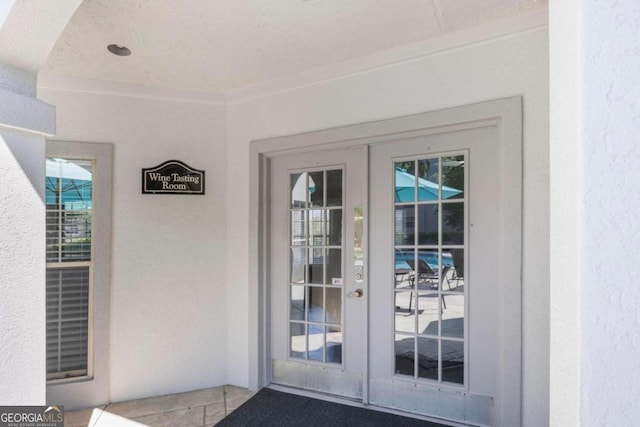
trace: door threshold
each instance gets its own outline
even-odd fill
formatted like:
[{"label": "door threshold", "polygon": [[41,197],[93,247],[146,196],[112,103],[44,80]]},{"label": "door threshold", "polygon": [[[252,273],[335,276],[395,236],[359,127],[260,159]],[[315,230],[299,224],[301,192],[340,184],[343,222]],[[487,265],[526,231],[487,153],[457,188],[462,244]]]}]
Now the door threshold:
[{"label": "door threshold", "polygon": [[425,421],[427,421],[453,427],[470,427],[470,424],[459,423],[448,420],[426,416],[415,413],[389,408],[371,404],[365,404],[360,400],[323,393],[294,387],[275,384],[271,383],[266,388],[281,392],[302,396],[325,401],[335,403],[361,408],[368,409]]}]

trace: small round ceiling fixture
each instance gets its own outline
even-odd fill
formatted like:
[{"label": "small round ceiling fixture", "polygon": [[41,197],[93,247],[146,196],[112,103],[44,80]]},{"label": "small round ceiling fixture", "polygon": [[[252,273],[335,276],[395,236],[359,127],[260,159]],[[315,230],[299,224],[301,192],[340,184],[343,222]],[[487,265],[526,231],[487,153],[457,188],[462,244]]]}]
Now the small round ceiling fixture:
[{"label": "small round ceiling fixture", "polygon": [[107,49],[113,54],[119,56],[127,56],[131,55],[131,50],[125,46],[119,46],[115,44],[111,44],[107,46]]}]

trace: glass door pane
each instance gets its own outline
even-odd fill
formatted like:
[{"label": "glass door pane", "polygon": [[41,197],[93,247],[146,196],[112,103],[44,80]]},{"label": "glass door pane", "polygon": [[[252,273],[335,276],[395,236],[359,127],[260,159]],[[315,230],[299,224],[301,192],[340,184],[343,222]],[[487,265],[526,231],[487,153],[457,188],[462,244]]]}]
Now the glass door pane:
[{"label": "glass door pane", "polygon": [[343,281],[344,272],[343,263],[343,217],[344,211],[342,203],[343,185],[343,169],[330,169],[318,171],[308,171],[290,174],[290,194],[289,209],[290,251],[291,255],[289,267],[290,350],[289,354],[291,358],[308,360],[325,363],[342,364],[342,341]]},{"label": "glass door pane", "polygon": [[445,156],[438,155],[394,162],[395,270],[395,374],[457,384],[464,384],[464,350],[465,340],[464,325],[465,308],[463,258],[465,241],[465,202],[464,193],[465,155]]}]

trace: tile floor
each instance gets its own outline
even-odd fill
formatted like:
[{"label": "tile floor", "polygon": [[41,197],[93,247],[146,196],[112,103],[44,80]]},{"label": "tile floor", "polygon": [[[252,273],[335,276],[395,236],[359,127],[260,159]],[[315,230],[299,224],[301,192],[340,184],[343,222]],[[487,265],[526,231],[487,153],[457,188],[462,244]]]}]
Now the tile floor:
[{"label": "tile floor", "polygon": [[65,427],[131,427],[140,426],[163,427],[206,427],[213,426],[251,397],[254,393],[239,387],[228,385],[183,393],[148,398],[111,404],[94,408],[81,409],[65,412]]}]

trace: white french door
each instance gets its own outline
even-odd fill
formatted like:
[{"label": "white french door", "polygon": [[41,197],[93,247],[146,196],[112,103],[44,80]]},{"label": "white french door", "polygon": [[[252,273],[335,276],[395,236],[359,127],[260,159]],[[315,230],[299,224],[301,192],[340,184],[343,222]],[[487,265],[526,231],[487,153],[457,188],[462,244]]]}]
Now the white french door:
[{"label": "white french door", "polygon": [[266,248],[268,293],[269,383],[356,399],[366,404],[472,425],[517,425],[520,421],[520,190],[520,148],[505,145],[505,133],[511,129],[491,116],[486,121],[460,120],[460,124],[408,133],[410,137],[381,136],[357,146],[287,154],[285,149],[268,155],[267,213],[268,244]]},{"label": "white french door", "polygon": [[271,320],[272,383],[325,392],[356,399],[362,398],[364,312],[365,304],[363,230],[364,153],[362,148],[327,151],[273,157],[271,167],[271,235],[270,244],[272,256],[270,290],[272,305]]},{"label": "white french door", "polygon": [[482,425],[494,425],[494,399],[500,391],[500,324],[499,317],[501,296],[497,276],[500,269],[498,239],[500,223],[497,211],[499,192],[497,145],[497,127],[489,126],[376,144],[371,147],[370,166],[370,239],[369,292],[370,312],[380,314],[369,317],[370,343],[370,368],[369,401],[373,404],[458,421]]}]

